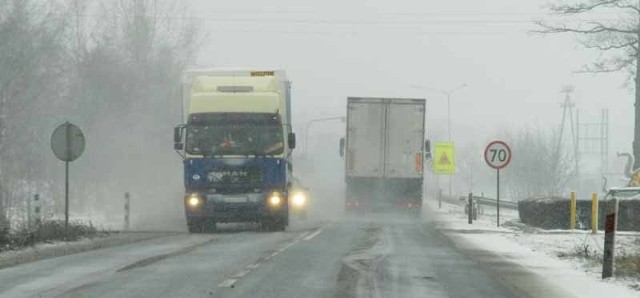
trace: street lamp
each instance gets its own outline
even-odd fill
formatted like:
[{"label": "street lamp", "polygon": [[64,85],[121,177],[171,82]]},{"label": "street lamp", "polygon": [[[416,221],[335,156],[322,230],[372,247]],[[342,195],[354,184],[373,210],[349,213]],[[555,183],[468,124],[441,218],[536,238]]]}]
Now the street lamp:
[{"label": "street lamp", "polygon": [[[448,136],[448,140],[450,143],[452,139],[451,134],[451,97],[453,93],[467,87],[466,82],[456,87],[448,90],[443,90],[434,88],[426,87],[415,85],[411,85],[412,88],[437,92],[442,94],[447,97],[447,124]],[[452,175],[449,179],[449,197],[452,193]]]},{"label": "street lamp", "polygon": [[337,120],[341,120],[341,122],[345,122],[346,121],[346,117],[329,117],[325,118],[321,118],[313,119],[308,121],[305,127],[305,132],[304,137],[305,135],[304,155],[305,157],[307,156],[308,148],[308,138],[309,134],[308,132],[310,128],[311,124],[319,122]]},{"label": "street lamp", "polygon": [[440,93],[447,97],[447,121],[448,137],[448,141],[451,142],[451,105],[450,103],[452,94],[468,86],[465,82],[464,84],[459,85],[459,86],[449,90],[444,90],[433,88],[414,85],[410,86],[413,88],[432,91]]}]

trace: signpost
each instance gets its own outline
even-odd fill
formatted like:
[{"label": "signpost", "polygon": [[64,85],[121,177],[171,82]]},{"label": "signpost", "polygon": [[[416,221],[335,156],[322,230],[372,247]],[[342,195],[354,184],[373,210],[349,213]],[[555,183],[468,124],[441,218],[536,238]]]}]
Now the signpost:
[{"label": "signpost", "polygon": [[500,227],[500,170],[506,167],[510,163],[512,156],[511,150],[509,146],[504,142],[500,141],[494,141],[489,143],[485,149],[484,156],[486,162],[491,168],[496,169],[497,173],[497,226]]},{"label": "signpost", "polygon": [[66,121],[65,123],[57,127],[54,131],[51,137],[51,147],[54,154],[57,158],[65,162],[65,234],[67,234],[69,215],[69,162],[75,161],[77,159],[81,156],[85,148],[85,138],[83,133],[80,128],[73,124]]}]

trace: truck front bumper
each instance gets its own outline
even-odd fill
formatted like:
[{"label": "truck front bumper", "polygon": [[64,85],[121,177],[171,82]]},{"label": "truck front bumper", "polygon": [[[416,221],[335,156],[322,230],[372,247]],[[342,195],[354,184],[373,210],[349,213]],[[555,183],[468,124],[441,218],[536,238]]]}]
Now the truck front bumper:
[{"label": "truck front bumper", "polygon": [[[206,219],[221,223],[250,222],[258,222],[263,218],[281,216],[288,213],[288,208],[286,196],[281,195],[281,199],[279,204],[274,204],[270,202],[271,193],[267,194],[263,193],[235,194],[207,194],[191,193],[185,197],[185,211],[188,219]],[[197,205],[194,198],[198,199]]]}]

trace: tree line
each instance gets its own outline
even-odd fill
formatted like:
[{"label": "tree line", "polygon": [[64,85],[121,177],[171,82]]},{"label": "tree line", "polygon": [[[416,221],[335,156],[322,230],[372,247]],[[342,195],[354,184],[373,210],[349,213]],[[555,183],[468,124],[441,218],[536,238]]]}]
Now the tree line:
[{"label": "tree line", "polygon": [[182,70],[192,61],[203,38],[182,0],[71,0],[49,1],[27,0],[2,0],[0,4],[0,120],[0,229],[8,229],[8,222],[19,219],[25,200],[36,193],[41,194],[52,213],[61,211],[62,164],[54,158],[50,149],[50,135],[56,126],[66,121],[79,125],[85,132],[87,143],[85,154],[72,167],[74,205],[78,208],[89,206],[110,206],[110,201],[118,199],[115,194],[136,189],[143,196],[154,196],[179,183],[179,173],[162,174],[164,170],[176,166],[171,147],[171,128],[180,121],[181,105],[179,81]]}]

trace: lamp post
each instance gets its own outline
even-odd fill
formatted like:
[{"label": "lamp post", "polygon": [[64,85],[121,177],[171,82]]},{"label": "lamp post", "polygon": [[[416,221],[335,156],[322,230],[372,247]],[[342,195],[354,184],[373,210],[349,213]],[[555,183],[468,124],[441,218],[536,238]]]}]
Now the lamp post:
[{"label": "lamp post", "polygon": [[[448,90],[437,89],[435,88],[426,87],[415,85],[411,85],[412,88],[437,92],[447,97],[447,121],[448,141],[450,142],[452,141],[451,130],[451,98],[453,93],[467,87],[466,82],[456,87]],[[450,176],[449,183],[449,197],[452,193],[452,179]]]},{"label": "lamp post", "polygon": [[304,154],[305,158],[307,155],[309,143],[308,144],[309,130],[310,128],[313,123],[336,120],[341,120],[341,122],[345,122],[346,121],[346,117],[328,117],[324,118],[318,118],[310,120],[306,123],[304,136],[305,136]]}]

